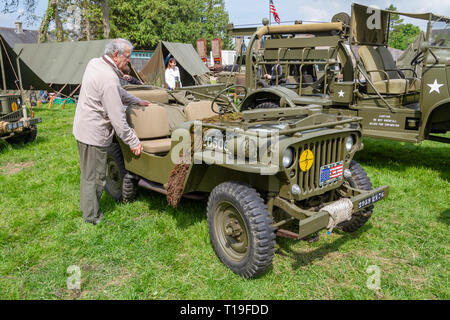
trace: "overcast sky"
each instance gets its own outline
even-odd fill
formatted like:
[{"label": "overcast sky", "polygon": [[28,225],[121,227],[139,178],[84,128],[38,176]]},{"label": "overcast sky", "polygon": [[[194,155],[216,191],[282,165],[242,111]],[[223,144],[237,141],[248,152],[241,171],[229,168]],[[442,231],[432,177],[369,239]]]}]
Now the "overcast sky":
[{"label": "overcast sky", "polygon": [[[277,11],[282,22],[287,21],[301,20],[306,21],[321,21],[325,22],[329,21],[334,14],[340,12],[345,12],[350,13],[351,3],[355,2],[368,5],[374,5],[384,9],[392,3],[397,7],[398,11],[419,13],[430,12],[447,16],[450,16],[450,0],[372,0],[368,1],[364,0],[355,1],[347,0],[273,0]],[[235,26],[249,24],[259,24],[263,17],[269,17],[269,0],[225,0],[226,10],[229,12],[230,20]],[[5,27],[14,27],[14,23],[18,16],[17,12],[12,14],[0,14],[0,26]],[[39,16],[43,16],[48,2],[47,0],[39,0],[35,14]],[[38,29],[40,21],[32,26],[23,26],[27,29]]]}]

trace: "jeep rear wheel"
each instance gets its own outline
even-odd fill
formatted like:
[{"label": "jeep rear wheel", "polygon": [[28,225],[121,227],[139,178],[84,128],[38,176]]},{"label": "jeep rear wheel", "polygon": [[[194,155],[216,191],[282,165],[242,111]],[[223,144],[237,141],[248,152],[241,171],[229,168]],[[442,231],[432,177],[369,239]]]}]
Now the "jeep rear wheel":
[{"label": "jeep rear wheel", "polygon": [[125,169],[122,152],[118,143],[113,143],[108,147],[107,154],[106,181],[105,190],[112,198],[119,202],[129,202],[135,199],[137,192],[137,178]]},{"label": "jeep rear wheel", "polygon": [[[372,185],[370,179],[365,171],[356,161],[352,160],[349,169],[352,173],[351,177],[347,179],[351,187],[364,190],[373,190]],[[353,214],[351,220],[342,223],[337,226],[345,232],[354,232],[363,226],[370,218],[372,214],[374,206],[373,205]]]},{"label": "jeep rear wheel", "polygon": [[245,185],[235,182],[226,182],[217,186],[210,194],[207,207],[207,216],[210,238],[216,253],[220,260],[234,272],[239,275],[246,278],[256,277],[264,272],[271,266],[274,254],[275,234],[271,219],[263,200],[255,190]]}]

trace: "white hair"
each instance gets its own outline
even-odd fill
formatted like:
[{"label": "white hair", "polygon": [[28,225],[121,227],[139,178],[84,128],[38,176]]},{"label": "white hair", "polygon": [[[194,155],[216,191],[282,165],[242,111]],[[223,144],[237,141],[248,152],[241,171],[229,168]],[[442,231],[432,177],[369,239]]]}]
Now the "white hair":
[{"label": "white hair", "polygon": [[129,47],[131,52],[133,49],[133,45],[128,40],[120,38],[116,38],[118,39],[114,39],[107,44],[106,43],[104,54],[110,56],[112,56],[115,51],[116,51],[120,54],[118,55],[123,55],[125,51],[126,48]]}]

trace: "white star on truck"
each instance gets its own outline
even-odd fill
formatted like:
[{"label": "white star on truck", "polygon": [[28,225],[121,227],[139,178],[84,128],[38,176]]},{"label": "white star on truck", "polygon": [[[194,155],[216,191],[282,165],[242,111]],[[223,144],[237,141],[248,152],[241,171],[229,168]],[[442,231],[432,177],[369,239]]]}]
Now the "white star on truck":
[{"label": "white star on truck", "polygon": [[430,94],[435,91],[436,92],[439,94],[440,94],[440,87],[444,86],[442,85],[444,84],[440,84],[436,81],[438,80],[436,78],[433,84],[426,84],[430,87],[430,91],[429,94]]}]

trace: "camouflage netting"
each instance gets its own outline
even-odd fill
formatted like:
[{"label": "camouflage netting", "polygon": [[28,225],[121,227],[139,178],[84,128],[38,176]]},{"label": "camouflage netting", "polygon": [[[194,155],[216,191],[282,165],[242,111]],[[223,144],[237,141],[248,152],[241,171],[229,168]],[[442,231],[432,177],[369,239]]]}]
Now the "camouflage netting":
[{"label": "camouflage netting", "polygon": [[[177,164],[172,170],[169,177],[168,182],[165,188],[167,192],[166,198],[169,206],[176,208],[183,194],[183,190],[190,167],[192,161],[188,161],[186,158],[182,158],[181,163]],[[218,115],[214,117],[202,120],[203,123],[213,123],[225,121],[228,122],[240,122],[242,119],[242,113],[231,113],[230,114],[226,114],[222,117]],[[200,136],[198,133],[194,136],[194,132],[191,132],[191,159],[193,159],[194,152],[200,151],[202,150],[194,150],[195,145],[197,148],[202,146],[202,141],[194,141],[194,137],[202,137],[205,132],[210,128],[206,127],[202,127],[202,133]]]},{"label": "camouflage netting", "polygon": [[167,186],[167,193],[166,197],[169,206],[176,208],[182,196],[183,188],[188,171],[189,173],[190,164],[180,163],[174,167],[170,174]]}]

